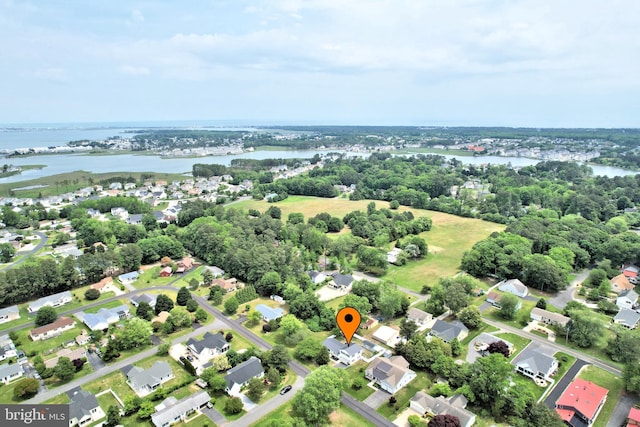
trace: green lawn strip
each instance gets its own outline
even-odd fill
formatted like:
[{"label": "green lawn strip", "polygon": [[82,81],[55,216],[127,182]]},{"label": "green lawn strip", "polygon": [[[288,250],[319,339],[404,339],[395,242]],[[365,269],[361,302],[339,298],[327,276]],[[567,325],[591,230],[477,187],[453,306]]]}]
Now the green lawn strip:
[{"label": "green lawn strip", "polygon": [[62,393],[42,403],[45,404],[66,404],[70,403],[70,399],[66,393]]},{"label": "green lawn strip", "polygon": [[[375,424],[370,423],[370,422],[343,405],[339,409],[330,415],[330,425],[345,427],[375,427]],[[283,422],[293,422],[292,405],[292,401],[289,401],[267,415],[259,421],[251,425],[250,427],[262,427],[268,425],[275,420]]]},{"label": "green lawn strip", "polygon": [[608,345],[608,341],[614,338],[615,334],[612,330],[606,329],[605,332],[605,337],[599,345],[586,348],[580,347],[570,341],[566,341],[565,336],[558,336],[556,339],[556,343],[586,354],[595,358],[600,359],[622,370],[624,366],[622,363],[612,361],[606,350]]},{"label": "green lawn strip", "polygon": [[536,401],[540,398],[545,391],[549,384],[545,387],[541,387],[535,384],[535,383],[532,379],[518,373],[514,372],[512,378],[516,388],[529,390],[534,397]]},{"label": "green lawn strip", "polygon": [[624,384],[622,379],[609,372],[591,365],[584,368],[578,376],[580,378],[594,383],[597,385],[609,390],[605,403],[595,422],[593,423],[593,427],[606,427],[608,421],[622,393]]},{"label": "green lawn strip", "polygon": [[296,380],[297,376],[291,369],[287,369],[284,378],[281,377],[281,381],[279,384],[272,387],[271,386],[267,387],[266,392],[262,397],[258,403],[263,403],[278,395],[280,391],[284,386],[288,385],[292,385]]},{"label": "green lawn strip", "polygon": [[135,308],[129,305],[128,302],[124,301],[124,299],[120,299],[118,300],[112,301],[101,305],[96,307],[90,308],[86,310],[83,310],[87,313],[91,313],[95,314],[96,313],[101,309],[109,309],[117,307],[123,305],[128,305],[131,313],[135,313]]},{"label": "green lawn strip", "polygon": [[[432,382],[429,376],[424,372],[417,372],[417,377],[413,380],[397,393],[395,395],[397,401],[395,405],[390,405],[388,401],[382,404],[376,411],[391,421],[395,419],[409,404],[410,399],[414,396],[416,392],[427,389],[431,386]],[[396,405],[398,408],[397,412],[395,409]]]},{"label": "green lawn strip", "polygon": [[190,418],[190,421],[186,423],[182,422],[172,425],[178,427],[182,426],[197,427],[210,427],[216,425],[204,414],[200,414],[194,418]]},{"label": "green lawn strip", "polygon": [[558,368],[557,372],[553,376],[553,378],[556,383],[561,380],[561,379],[575,362],[576,358],[563,352],[558,352],[553,355],[558,361]]},{"label": "green lawn strip", "polygon": [[[84,328],[80,326],[77,326],[55,337],[45,340],[33,341],[30,336],[30,329],[26,329],[17,331],[21,345],[27,355],[32,354],[39,354],[43,356],[53,354],[57,351],[63,348],[63,343],[74,340],[76,336],[78,336]],[[76,325],[80,325],[80,323],[76,321]]]},{"label": "green lawn strip", "polygon": [[533,329],[529,331],[531,333],[545,339],[548,339],[548,334],[545,333],[537,330],[535,329]]},{"label": "green lawn strip", "polygon": [[282,405],[275,410],[271,412],[264,417],[259,421],[251,425],[251,427],[260,427],[268,425],[273,421],[276,420],[283,422],[287,421],[291,422],[293,418],[291,412],[292,405],[292,401],[288,401],[286,404]]},{"label": "green lawn strip", "polygon": [[97,397],[98,403],[105,413],[106,414],[110,406],[115,406],[119,408],[121,408],[120,404],[118,402],[115,398],[112,393],[106,393]]},{"label": "green lawn strip", "polygon": [[111,373],[84,385],[82,388],[93,394],[97,394],[103,391],[110,389],[115,392],[122,401],[125,401],[127,397],[132,397],[136,395],[130,387],[126,383],[126,379],[123,373],[119,370],[118,370]]},{"label": "green lawn strip", "polygon": [[21,380],[16,380],[7,385],[0,383],[0,403],[6,404],[15,403],[20,403],[14,400],[13,395],[16,383]]},{"label": "green lawn strip", "polygon": [[366,384],[370,382],[364,377],[364,371],[360,373],[360,369],[366,369],[367,363],[363,361],[358,361],[345,370],[348,372],[351,382],[357,378],[361,378],[366,381],[365,385],[361,389],[357,390],[349,386],[344,391],[353,397],[360,401],[363,401],[369,396],[375,392],[375,390],[367,385]]},{"label": "green lawn strip", "polygon": [[495,336],[509,342],[514,345],[514,349],[511,356],[510,356],[509,360],[511,360],[531,342],[531,340],[512,333],[496,333]]},{"label": "green lawn strip", "polygon": [[35,315],[30,316],[27,309],[28,303],[18,305],[20,318],[15,320],[10,321],[2,324],[0,324],[0,334],[2,334],[2,331],[11,328],[23,325],[35,320]]}]

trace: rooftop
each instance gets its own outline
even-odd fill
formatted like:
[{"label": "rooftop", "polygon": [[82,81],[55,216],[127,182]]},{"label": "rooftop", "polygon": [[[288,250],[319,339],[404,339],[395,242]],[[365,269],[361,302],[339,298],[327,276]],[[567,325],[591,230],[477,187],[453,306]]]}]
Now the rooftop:
[{"label": "rooftop", "polygon": [[607,389],[596,385],[591,382],[578,378],[571,383],[565,390],[556,403],[557,406],[561,406],[571,408],[585,416],[586,418],[593,419],[597,412],[600,404],[606,397],[608,393]]}]

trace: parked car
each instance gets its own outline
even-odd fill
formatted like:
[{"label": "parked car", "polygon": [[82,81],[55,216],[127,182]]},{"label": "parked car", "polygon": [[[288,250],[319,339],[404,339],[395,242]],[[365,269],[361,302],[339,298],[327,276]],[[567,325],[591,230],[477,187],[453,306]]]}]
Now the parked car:
[{"label": "parked car", "polygon": [[289,392],[292,388],[292,386],[290,385],[286,385],[288,386],[283,387],[280,392],[280,395],[283,395]]}]

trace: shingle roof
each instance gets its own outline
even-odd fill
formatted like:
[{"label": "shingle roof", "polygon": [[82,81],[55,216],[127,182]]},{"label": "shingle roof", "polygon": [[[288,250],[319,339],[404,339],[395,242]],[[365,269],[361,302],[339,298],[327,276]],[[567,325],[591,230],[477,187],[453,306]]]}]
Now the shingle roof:
[{"label": "shingle roof", "polygon": [[70,420],[76,419],[79,420],[86,416],[91,416],[91,410],[99,406],[99,405],[95,396],[87,391],[83,390],[79,390],[74,394],[70,396],[71,400],[69,407]]},{"label": "shingle roof", "polygon": [[639,295],[632,289],[626,291],[624,291],[620,293],[618,298],[626,298],[631,301],[634,302],[638,300]]},{"label": "shingle roof", "polygon": [[411,320],[414,319],[421,321],[425,319],[429,320],[433,317],[432,316],[431,314],[416,308],[412,307],[408,309],[406,318]]},{"label": "shingle roof", "polygon": [[0,365],[0,378],[9,377],[23,371],[23,369],[21,365],[17,363],[13,363],[15,364],[4,364]]},{"label": "shingle roof", "polygon": [[46,305],[52,304],[58,300],[64,298],[72,299],[72,295],[68,290],[63,292],[41,298],[35,301],[30,303],[29,306],[30,311],[37,311],[42,307]]},{"label": "shingle roof", "polygon": [[30,333],[32,336],[36,336],[52,330],[74,324],[74,320],[68,317],[61,317],[52,323],[42,326],[31,330]]},{"label": "shingle roof", "polygon": [[[475,415],[469,411],[460,407],[459,407],[441,396],[435,398],[419,390],[411,399],[412,402],[416,402],[422,407],[426,409],[427,408],[437,415],[441,415],[445,414],[452,415],[458,418],[460,422],[460,425],[466,426]],[[459,394],[449,399],[453,401]]]},{"label": "shingle roof", "polygon": [[632,328],[635,327],[640,320],[640,314],[633,310],[622,308],[616,315],[613,319],[615,323],[620,323]]},{"label": "shingle roof", "polygon": [[526,348],[518,357],[518,359],[515,365],[521,367],[537,374],[539,372],[547,375],[556,362],[554,358],[538,351],[537,349],[532,349]]},{"label": "shingle roof", "polygon": [[347,345],[347,344],[339,341],[333,336],[324,339],[323,346],[329,349],[333,353],[339,353],[340,351],[344,351],[351,356],[363,350],[357,343],[352,343],[351,345]]},{"label": "shingle roof", "polygon": [[228,388],[232,388],[234,384],[244,384],[252,378],[259,376],[260,374],[265,372],[259,359],[253,355],[251,358],[244,362],[227,371],[227,375],[224,377]]},{"label": "shingle roof", "polygon": [[165,408],[151,415],[152,422],[155,426],[159,427],[171,422],[194,408],[200,408],[212,399],[206,391],[201,391],[193,395],[187,397],[176,402],[168,401],[167,399],[162,403],[165,403]]},{"label": "shingle roof", "polygon": [[215,334],[208,332],[203,335],[202,340],[198,340],[191,338],[187,341],[186,346],[192,346],[195,350],[199,355],[205,348],[222,350],[223,347],[227,345],[227,341],[225,339],[223,334],[219,332]]},{"label": "shingle roof", "polygon": [[353,282],[353,277],[350,275],[339,274],[335,274],[333,277],[333,281],[334,281],[336,285],[340,286],[347,287]]},{"label": "shingle roof", "polygon": [[145,302],[151,305],[153,305],[157,299],[157,295],[143,294],[139,294],[141,295],[135,295],[130,299],[137,304],[140,304],[141,302]]},{"label": "shingle roof", "polygon": [[18,306],[14,305],[14,306],[7,307],[2,309],[0,309],[0,317],[5,316],[7,316],[12,313],[19,313],[19,309]]},{"label": "shingle roof", "polygon": [[151,367],[145,370],[138,367],[134,367],[127,373],[127,377],[136,390],[145,386],[152,387],[161,383],[160,378],[164,377],[168,373],[172,374],[172,370],[169,364],[165,361],[156,361]]},{"label": "shingle roof", "polygon": [[442,339],[444,341],[450,341],[459,336],[462,331],[469,331],[464,325],[458,322],[452,323],[445,322],[439,319],[437,319],[431,330],[430,334]]},{"label": "shingle roof", "polygon": [[376,378],[381,381],[384,381],[395,388],[402,378],[408,373],[413,372],[407,368],[408,364],[405,359],[401,357],[390,359],[382,357],[377,357],[369,366],[367,369]]}]

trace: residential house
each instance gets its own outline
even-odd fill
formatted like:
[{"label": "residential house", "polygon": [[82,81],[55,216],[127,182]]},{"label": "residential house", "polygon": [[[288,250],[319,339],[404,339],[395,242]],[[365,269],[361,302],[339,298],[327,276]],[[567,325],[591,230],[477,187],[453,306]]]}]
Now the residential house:
[{"label": "residential house", "polygon": [[640,314],[634,310],[627,309],[623,307],[616,315],[613,319],[613,322],[622,326],[629,329],[635,329],[640,321]]},{"label": "residential house", "polygon": [[241,388],[247,385],[252,378],[262,378],[264,374],[264,370],[261,363],[260,359],[254,356],[253,356],[246,361],[228,370],[225,379],[227,386],[225,390],[230,396],[237,396],[240,394]]},{"label": "residential house", "polygon": [[142,224],[142,222],[143,214],[132,214],[127,217],[126,221],[128,224],[135,225]]},{"label": "residential house", "polygon": [[59,335],[64,332],[73,328],[75,324],[75,321],[69,317],[60,317],[54,322],[31,330],[30,335],[33,341],[44,340],[52,338]]},{"label": "residential house", "polygon": [[103,293],[107,292],[110,286],[113,282],[113,278],[108,276],[96,283],[91,285],[91,288],[97,290],[101,293]]},{"label": "residential house", "polygon": [[607,398],[608,390],[602,387],[596,385],[591,382],[578,378],[569,384],[556,403],[556,410],[564,422],[570,426],[577,427],[582,427],[591,425],[597,417]]},{"label": "residential house", "polygon": [[413,307],[408,309],[406,316],[407,320],[413,321],[418,327],[418,332],[427,328],[432,319],[432,314]]},{"label": "residential house", "polygon": [[466,409],[467,398],[459,394],[453,396],[447,399],[443,396],[433,397],[424,392],[419,391],[410,399],[410,408],[414,410],[423,416],[450,415],[457,417],[460,422],[460,427],[471,427],[475,422],[476,415]]},{"label": "residential house", "polygon": [[520,280],[516,279],[503,280],[498,286],[498,289],[501,291],[510,293],[519,297],[522,298],[526,297],[528,294],[528,289]]},{"label": "residential house", "polygon": [[[502,297],[502,295],[497,292],[493,291],[492,291],[487,294],[486,301],[490,303],[495,307],[499,309],[500,307],[501,309],[500,301]],[[516,310],[519,310],[522,306],[522,305],[521,301],[518,301],[516,306]]]},{"label": "residential house", "polygon": [[115,207],[110,210],[111,215],[119,217],[123,219],[127,218],[129,215],[128,211],[123,207]]},{"label": "residential house", "polygon": [[468,334],[468,328],[458,321],[451,323],[445,322],[439,319],[437,319],[429,333],[430,336],[434,336],[439,338],[447,343],[451,342],[455,337],[460,341],[464,339]]},{"label": "residential house", "polygon": [[85,313],[83,311],[76,313],[76,317],[86,325],[91,331],[104,330],[108,329],[109,325],[116,323],[119,321],[130,317],[130,310],[128,305],[121,305],[110,309],[102,308],[96,313]]},{"label": "residential house", "polygon": [[11,338],[7,335],[2,335],[0,338],[0,361],[2,361],[13,357],[17,357],[17,351],[15,346]]},{"label": "residential house", "polygon": [[92,218],[96,218],[100,216],[101,214],[101,212],[100,211],[95,209],[90,208],[86,210],[87,214]]},{"label": "residential house", "polygon": [[118,182],[114,182],[110,184],[109,187],[110,190],[121,190],[123,187],[122,183]]},{"label": "residential house", "polygon": [[152,324],[156,322],[163,324],[167,321],[170,315],[170,313],[166,311],[161,311],[158,315],[154,317],[151,321]]},{"label": "residential house", "polygon": [[91,338],[90,335],[87,334],[86,330],[83,329],[81,334],[77,336],[76,335],[75,341],[78,345],[82,346],[86,345],[90,342]]},{"label": "residential house", "polygon": [[208,269],[212,273],[214,278],[217,278],[222,277],[225,275],[225,271],[220,268],[216,266],[208,266],[204,268]]},{"label": "residential house", "polygon": [[151,420],[155,427],[168,427],[173,424],[186,420],[192,414],[207,406],[211,400],[211,396],[205,391],[201,391],[197,393],[186,397],[178,401],[173,397],[169,397],[155,407],[156,412],[151,415]]},{"label": "residential house", "polygon": [[475,339],[474,348],[483,356],[489,355],[488,348],[492,343],[501,341],[505,343],[509,350],[509,354],[513,354],[512,353],[514,349],[514,345],[508,341],[491,334],[487,333],[482,333],[477,337]]},{"label": "residential house", "polygon": [[554,313],[537,307],[531,309],[530,318],[539,322],[552,325],[559,325],[565,328],[571,318],[562,315],[558,313]]},{"label": "residential house", "polygon": [[66,258],[70,256],[76,259],[84,253],[78,248],[76,244],[72,243],[68,243],[70,244],[65,244],[57,247],[53,250],[53,254],[61,257]]},{"label": "residential house", "polygon": [[549,381],[552,375],[558,370],[558,362],[554,357],[546,354],[536,347],[527,346],[517,357],[513,362],[516,368],[515,370],[523,375],[533,379],[538,378]]},{"label": "residential house", "polygon": [[95,396],[95,395],[87,391],[78,388],[68,391],[67,393],[71,401],[69,404],[69,426],[85,426],[105,417],[105,413],[99,405]]},{"label": "residential house", "polygon": [[4,383],[5,385],[10,383],[10,382],[23,376],[24,372],[21,364],[17,363],[12,364],[4,364],[0,365],[0,382]]},{"label": "residential house", "polygon": [[279,308],[272,308],[267,306],[263,304],[258,304],[255,308],[262,316],[263,321],[267,322],[283,317],[284,313],[282,309],[278,307]]},{"label": "residential house", "polygon": [[631,283],[629,279],[623,274],[619,274],[610,280],[612,292],[619,294],[622,292],[635,289],[635,285]]},{"label": "residential house", "polygon": [[626,267],[622,270],[622,274],[633,284],[638,284],[638,276],[640,272],[640,268],[634,265],[630,265]]},{"label": "residential house", "polygon": [[124,185],[124,189],[127,190],[131,190],[136,188],[136,183],[125,183]]},{"label": "residential house", "polygon": [[375,358],[371,364],[365,369],[365,377],[370,380],[375,381],[381,388],[389,393],[394,394],[401,389],[416,377],[416,373],[409,369],[409,363],[401,356],[392,356],[391,358],[381,357]]},{"label": "residential house", "polygon": [[173,273],[172,268],[171,266],[167,266],[163,268],[162,268],[159,274],[161,278],[162,277],[170,277]]},{"label": "residential house", "polygon": [[402,249],[393,247],[394,248],[386,253],[386,259],[388,263],[395,264],[398,260],[399,255],[402,253]]},{"label": "residential house", "polygon": [[348,366],[356,362],[362,358],[362,347],[355,343],[347,344],[337,340],[334,335],[333,335],[324,340],[323,344],[329,351],[332,358]]},{"label": "residential house", "polygon": [[54,368],[57,364],[60,357],[67,357],[72,361],[86,357],[86,348],[79,348],[72,350],[66,348],[57,352],[56,357],[49,359],[44,362],[46,368]]},{"label": "residential house", "polygon": [[69,291],[65,291],[60,293],[41,298],[29,304],[28,309],[28,313],[36,313],[41,307],[48,306],[56,308],[68,303],[72,301],[72,296]]},{"label": "residential house", "polygon": [[346,274],[341,274],[337,273],[333,275],[333,279],[329,282],[329,286],[335,289],[345,291],[349,291],[351,288],[353,280],[353,276]]},{"label": "residential house", "polygon": [[144,293],[146,294],[138,294],[131,297],[130,300],[131,304],[135,307],[138,307],[141,302],[145,302],[151,306],[153,308],[155,307],[157,298],[157,295],[153,294],[148,294]]},{"label": "residential house", "polygon": [[321,272],[314,270],[307,272],[313,284],[319,284],[324,282],[327,276],[324,272]]},{"label": "residential house", "polygon": [[19,319],[20,317],[19,310],[18,306],[14,305],[14,306],[7,307],[2,309],[0,309],[0,324]]},{"label": "residential house", "polygon": [[373,328],[378,325],[378,320],[372,317],[371,317],[363,324],[362,328],[366,330],[372,329]]},{"label": "residential house", "polygon": [[637,407],[632,407],[629,411],[629,413],[627,419],[627,427],[635,427],[640,426],[640,409],[636,408]]},{"label": "residential house", "polygon": [[394,347],[401,340],[400,333],[399,329],[383,325],[378,328],[373,334],[372,338],[385,344],[390,347]]},{"label": "residential house", "polygon": [[132,272],[119,275],[118,278],[122,284],[129,284],[133,282],[138,279],[139,275],[137,271]]},{"label": "residential house", "polygon": [[185,256],[182,260],[177,262],[177,268],[176,273],[185,273],[183,272],[188,271],[194,266],[193,261],[189,256]]},{"label": "residential house", "polygon": [[198,340],[194,338],[190,338],[186,343],[187,348],[191,354],[195,357],[202,363],[206,362],[217,356],[223,354],[229,350],[229,344],[225,339],[223,334],[219,332],[215,334],[208,332],[206,332],[201,340]]},{"label": "residential house", "polygon": [[217,286],[221,288],[227,293],[237,290],[237,285],[235,282],[231,282],[223,279],[214,279],[212,283],[212,286]]},{"label": "residential house", "polygon": [[633,309],[637,302],[638,298],[638,294],[633,290],[629,290],[620,293],[616,299],[616,305],[621,308]]},{"label": "residential house", "polygon": [[166,361],[156,361],[149,369],[143,369],[139,367],[131,367],[126,373],[127,383],[135,392],[138,396],[143,397],[151,393],[163,384],[175,377],[170,366]]}]

